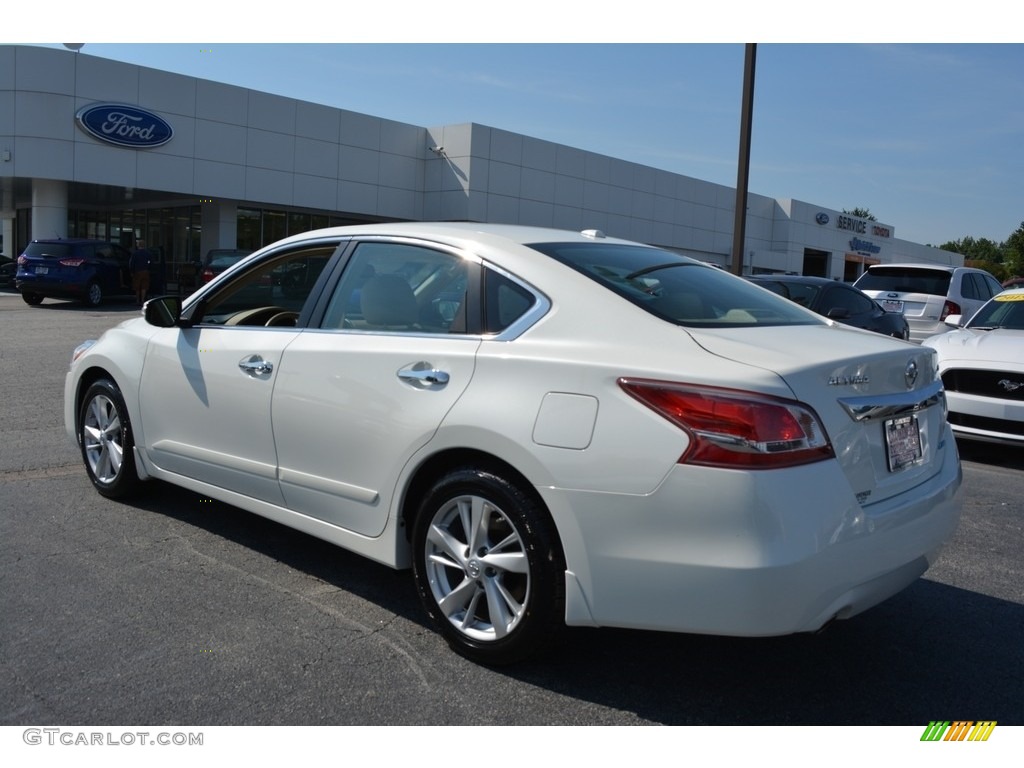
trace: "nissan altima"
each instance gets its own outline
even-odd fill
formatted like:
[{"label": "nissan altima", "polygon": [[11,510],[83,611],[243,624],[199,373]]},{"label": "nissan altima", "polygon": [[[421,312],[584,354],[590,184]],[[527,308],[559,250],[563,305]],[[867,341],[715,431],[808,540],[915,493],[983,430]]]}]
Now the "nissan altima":
[{"label": "nissan altima", "polygon": [[[847,619],[907,587],[929,567],[959,519],[961,472],[933,350],[847,328],[721,270],[673,252],[602,235],[497,225],[403,223],[316,230],[264,247],[187,298],[157,297],[135,318],[76,348],[65,386],[65,422],[93,486],[106,497],[125,497],[155,480],[170,482],[285,524],[393,567],[409,568],[425,611],[454,650],[485,665],[511,663],[541,651],[567,626],[607,626],[742,636],[766,636],[815,631],[835,619]],[[302,273],[293,286],[273,277]]]}]

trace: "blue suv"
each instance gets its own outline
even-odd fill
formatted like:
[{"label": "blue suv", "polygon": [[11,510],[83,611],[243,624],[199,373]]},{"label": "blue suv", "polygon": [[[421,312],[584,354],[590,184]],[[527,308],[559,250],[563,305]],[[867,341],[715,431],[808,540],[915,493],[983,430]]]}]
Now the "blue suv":
[{"label": "blue suv", "polygon": [[105,298],[114,296],[127,297],[133,296],[129,266],[130,252],[116,243],[100,240],[68,238],[70,239],[32,240],[18,259],[15,285],[28,305],[38,305],[47,297],[81,300],[90,306],[99,306]]}]

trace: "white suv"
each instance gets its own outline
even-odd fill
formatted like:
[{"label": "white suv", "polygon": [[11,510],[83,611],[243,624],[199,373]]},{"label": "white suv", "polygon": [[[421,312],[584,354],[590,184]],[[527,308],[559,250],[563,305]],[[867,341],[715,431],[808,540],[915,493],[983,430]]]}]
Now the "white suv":
[{"label": "white suv", "polygon": [[946,316],[960,314],[967,320],[991,297],[1002,290],[1000,283],[989,273],[981,269],[923,264],[886,264],[870,266],[853,284],[878,302],[885,310],[904,313],[910,329],[910,340],[919,344],[925,338],[951,330],[944,323]]}]

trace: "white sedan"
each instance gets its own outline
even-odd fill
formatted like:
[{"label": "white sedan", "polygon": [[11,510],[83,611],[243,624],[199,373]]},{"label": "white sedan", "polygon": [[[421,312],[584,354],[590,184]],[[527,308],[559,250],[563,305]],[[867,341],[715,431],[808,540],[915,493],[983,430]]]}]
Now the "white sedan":
[{"label": "white sedan", "polygon": [[[950,422],[956,435],[968,439],[1024,446],[1024,287],[1004,291],[991,299],[964,325],[956,330],[927,339],[923,344],[937,351],[941,377],[947,392]],[[959,316],[951,316],[946,322],[956,328],[963,319]]]},{"label": "white sedan", "polygon": [[425,610],[454,650],[484,664],[510,663],[536,652],[568,624],[751,636],[808,632],[858,613],[906,587],[924,572],[956,527],[961,507],[961,471],[932,350],[836,324],[731,274],[678,254],[585,231],[581,233],[494,225],[404,223],[329,229],[300,234],[261,249],[186,299],[155,298],[133,319],[76,349],[65,387],[65,421],[94,487],[105,496],[124,497],[157,478],[273,519],[396,568],[410,567]]}]

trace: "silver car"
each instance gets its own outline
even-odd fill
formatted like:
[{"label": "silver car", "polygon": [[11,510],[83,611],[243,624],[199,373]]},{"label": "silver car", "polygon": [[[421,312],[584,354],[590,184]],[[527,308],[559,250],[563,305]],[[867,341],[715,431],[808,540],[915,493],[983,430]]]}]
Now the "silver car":
[{"label": "silver car", "polygon": [[930,336],[948,331],[944,321],[949,315],[961,315],[967,320],[987,301],[1002,290],[998,280],[986,271],[974,268],[921,264],[887,264],[871,266],[853,285],[874,299],[887,311],[903,313],[910,327],[910,340],[918,344]]}]

